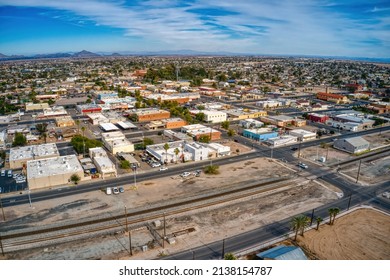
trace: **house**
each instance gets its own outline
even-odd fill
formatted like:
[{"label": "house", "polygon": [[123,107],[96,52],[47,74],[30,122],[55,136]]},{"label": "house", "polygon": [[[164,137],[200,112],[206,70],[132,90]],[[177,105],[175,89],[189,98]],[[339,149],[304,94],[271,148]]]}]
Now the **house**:
[{"label": "house", "polygon": [[262,260],[308,260],[302,249],[296,246],[292,246],[280,245],[255,255],[260,258]]},{"label": "house", "polygon": [[351,138],[343,139],[338,139],[334,141],[334,143],[333,147],[340,150],[353,154],[364,152],[369,150],[370,148],[370,143],[363,138],[361,137],[355,137]]}]

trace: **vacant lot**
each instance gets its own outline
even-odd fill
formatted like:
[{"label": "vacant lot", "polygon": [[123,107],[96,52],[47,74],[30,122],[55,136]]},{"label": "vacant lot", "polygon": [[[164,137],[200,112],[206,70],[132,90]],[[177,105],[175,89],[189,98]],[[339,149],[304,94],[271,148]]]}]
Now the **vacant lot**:
[{"label": "vacant lot", "polygon": [[308,231],[304,236],[298,238],[298,244],[316,255],[318,259],[325,260],[390,260],[390,241],[389,237],[390,229],[390,216],[374,210],[368,209],[360,209],[336,219],[335,224],[331,226],[327,224],[320,226],[319,231],[313,230]]}]

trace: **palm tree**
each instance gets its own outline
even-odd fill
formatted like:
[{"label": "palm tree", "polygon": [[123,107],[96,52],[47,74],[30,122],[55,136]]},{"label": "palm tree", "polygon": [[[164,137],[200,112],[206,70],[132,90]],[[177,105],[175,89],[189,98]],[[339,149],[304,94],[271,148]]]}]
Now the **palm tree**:
[{"label": "palm tree", "polygon": [[78,127],[78,135],[80,131],[80,120],[78,119],[76,119],[75,122]]},{"label": "palm tree", "polygon": [[295,235],[294,240],[295,241],[297,240],[297,236],[299,231],[301,227],[301,221],[300,216],[297,216],[293,218],[291,222],[292,229],[295,231]]},{"label": "palm tree", "polygon": [[320,217],[317,217],[316,220],[317,223],[316,230],[320,229],[319,228],[320,223],[324,220]]},{"label": "palm tree", "polygon": [[334,208],[330,208],[328,209],[329,217],[329,225],[332,225],[332,221],[334,210]]},{"label": "palm tree", "polygon": [[168,161],[168,155],[167,151],[168,151],[170,147],[168,143],[165,143],[163,147],[163,149],[164,149],[166,154],[166,158],[165,162],[167,165]]},{"label": "palm tree", "polygon": [[310,218],[306,216],[303,216],[302,214],[301,219],[301,229],[300,229],[301,231],[300,235],[303,236],[304,236],[304,231],[305,229],[308,225],[310,221]]},{"label": "palm tree", "polygon": [[178,155],[180,152],[180,151],[177,147],[176,149],[175,147],[174,152],[176,156],[176,164],[178,160]]},{"label": "palm tree", "polygon": [[224,256],[224,260],[237,260],[237,257],[232,253],[226,253]]},{"label": "palm tree", "polygon": [[339,214],[340,210],[337,206],[336,208],[333,208],[333,217],[332,226],[334,224],[336,216]]},{"label": "palm tree", "polygon": [[228,129],[227,134],[230,140],[231,140],[231,136],[232,137],[237,133],[232,129]]}]

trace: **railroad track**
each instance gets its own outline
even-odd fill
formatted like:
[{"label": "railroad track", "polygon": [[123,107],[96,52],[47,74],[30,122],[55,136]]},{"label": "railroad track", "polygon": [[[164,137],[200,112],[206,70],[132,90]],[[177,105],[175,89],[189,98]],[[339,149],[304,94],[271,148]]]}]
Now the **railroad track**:
[{"label": "railroad track", "polygon": [[24,230],[19,232],[11,232],[7,234],[1,234],[2,245],[5,253],[12,252],[24,249],[37,248],[66,242],[70,240],[87,238],[95,235],[113,233],[124,230],[127,218],[127,224],[131,231],[142,226],[147,222],[163,218],[165,216],[177,215],[196,210],[213,207],[226,203],[271,191],[276,192],[280,189],[290,186],[294,183],[291,177],[276,179],[271,181],[254,184],[239,188],[232,189],[202,197],[197,197],[165,205],[158,206],[151,208],[138,210],[117,215],[112,215],[96,219],[88,220],[81,222],[44,228],[28,230]]}]

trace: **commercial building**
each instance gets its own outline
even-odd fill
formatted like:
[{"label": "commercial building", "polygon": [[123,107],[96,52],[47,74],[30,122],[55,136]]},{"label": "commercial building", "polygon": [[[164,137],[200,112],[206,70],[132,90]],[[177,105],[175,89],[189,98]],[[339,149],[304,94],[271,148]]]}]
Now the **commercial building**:
[{"label": "commercial building", "polygon": [[25,105],[25,109],[26,113],[28,111],[33,111],[46,109],[50,107],[48,103],[34,103],[30,102],[32,103],[26,103]]},{"label": "commercial building", "polygon": [[333,147],[337,149],[345,151],[349,153],[354,154],[364,152],[369,150],[370,148],[370,143],[363,138],[361,137],[355,137],[351,138],[343,139],[338,139],[334,141],[334,143]]},{"label": "commercial building", "polygon": [[172,131],[173,130],[164,130],[163,135],[169,139],[172,140],[176,141],[181,140],[192,141],[193,139],[193,138],[185,133]]},{"label": "commercial building", "polygon": [[285,127],[293,125],[294,126],[298,127],[305,126],[306,124],[306,120],[283,115],[276,115],[278,116],[273,116],[261,117],[260,120],[266,124],[268,124],[275,125],[279,127]]},{"label": "commercial building", "polygon": [[111,123],[100,123],[99,126],[103,131],[107,132],[111,131],[115,131],[119,130],[119,128],[113,124]]},{"label": "commercial building", "polygon": [[272,108],[276,108],[280,106],[282,106],[281,102],[276,100],[260,100],[262,101],[258,101],[254,104],[257,106],[264,109]]},{"label": "commercial building", "polygon": [[134,112],[137,117],[138,122],[146,122],[150,121],[159,120],[170,118],[170,112],[165,110],[153,109],[140,109]]},{"label": "commercial building", "polygon": [[228,109],[230,110],[226,110],[223,112],[227,113],[227,119],[230,121],[240,120],[247,119],[251,119],[258,118],[263,116],[267,116],[267,112],[265,111],[260,111],[244,109],[245,110],[233,109]]},{"label": "commercial building", "polygon": [[116,177],[117,175],[117,171],[115,167],[115,165],[109,158],[106,152],[103,148],[99,147],[95,148],[90,148],[89,150],[89,154],[93,161],[98,171],[101,175],[103,179],[104,179],[108,177]]},{"label": "commercial building", "polygon": [[171,102],[175,101],[180,104],[184,104],[200,98],[200,94],[195,92],[190,92],[186,93],[182,93],[164,94],[150,94],[145,98],[148,99],[156,100],[160,102],[167,101],[171,101]]},{"label": "commercial building", "polygon": [[63,117],[59,117],[55,118],[56,126],[59,127],[64,127],[75,126],[75,122],[71,116],[61,116]]},{"label": "commercial building", "polygon": [[379,114],[387,113],[390,112],[390,103],[388,102],[377,102],[375,103],[371,103],[371,104],[367,106],[367,109],[373,110]]},{"label": "commercial building", "polygon": [[278,136],[278,132],[272,130],[268,128],[261,128],[257,129],[247,129],[243,130],[243,136],[257,141],[265,141],[271,138],[274,138]]},{"label": "commercial building", "polygon": [[317,99],[333,102],[338,104],[341,103],[348,103],[349,101],[348,97],[343,95],[331,93],[322,92],[318,92],[320,93],[317,93]]},{"label": "commercial building", "polygon": [[21,168],[26,165],[27,161],[31,160],[35,160],[48,158],[57,157],[60,155],[56,145],[53,143],[49,143],[47,144],[27,146],[15,148],[11,148],[10,151],[9,161],[11,169]]},{"label": "commercial building", "polygon": [[126,137],[122,132],[118,131],[115,132],[101,133],[102,139],[102,141],[104,145],[107,149],[109,151],[113,154],[115,155],[122,152],[125,153],[129,153],[134,151],[134,146]]},{"label": "commercial building", "polygon": [[46,159],[30,160],[27,163],[27,178],[29,189],[35,189],[69,184],[71,176],[75,174],[79,176],[82,181],[84,178],[84,174],[83,169],[80,163],[75,155],[69,155],[67,156],[63,156],[47,158]]},{"label": "commercial building", "polygon": [[47,108],[43,109],[43,113],[39,113],[37,116],[38,119],[52,118],[62,116],[67,116],[68,114],[64,107],[62,106],[53,106],[55,107]]},{"label": "commercial building", "polygon": [[359,125],[358,123],[350,122],[339,122],[331,120],[327,120],[326,123],[328,125],[334,128],[341,130],[345,130],[355,132],[359,131]]},{"label": "commercial building", "polygon": [[263,126],[264,124],[263,122],[252,119],[247,119],[243,120],[240,120],[239,125],[240,123],[240,126],[248,129],[251,128],[259,128]]},{"label": "commercial building", "polygon": [[99,106],[95,104],[83,104],[81,105],[77,105],[76,108],[81,114],[85,115],[91,113],[98,113],[102,111],[102,108]]},{"label": "commercial building", "polygon": [[266,144],[273,147],[277,147],[285,145],[293,144],[297,142],[297,137],[289,135],[283,135],[277,137],[268,139],[265,143]]},{"label": "commercial building", "polygon": [[227,115],[226,113],[222,111],[212,110],[190,110],[191,115],[195,116],[196,115],[200,113],[203,113],[204,115],[204,121],[208,123],[219,123],[227,120]]},{"label": "commercial building", "polygon": [[226,156],[230,155],[231,151],[231,149],[229,146],[225,146],[221,144],[217,143],[208,143],[207,146],[209,149],[209,157],[217,157]]},{"label": "commercial building", "polygon": [[325,123],[329,118],[329,116],[322,114],[313,113],[309,113],[308,115],[308,119],[314,122],[316,122]]},{"label": "commercial building", "polygon": [[124,130],[133,129],[137,129],[137,126],[132,123],[128,121],[124,122],[120,121],[121,122],[117,122],[116,125],[117,126],[120,128]]},{"label": "commercial building", "polygon": [[315,132],[313,132],[301,129],[297,129],[289,131],[289,135],[294,136],[298,138],[298,141],[307,141],[316,139],[317,135]]},{"label": "commercial building", "polygon": [[151,130],[162,129],[172,129],[179,128],[186,125],[188,123],[180,118],[170,118],[168,119],[167,119],[159,121],[153,121],[146,125],[145,126],[146,128]]},{"label": "commercial building", "polygon": [[108,117],[107,119],[103,114],[99,113],[90,113],[85,115],[88,117],[89,122],[94,125],[98,125],[104,123],[109,123]]},{"label": "commercial building", "polygon": [[181,129],[182,132],[187,134],[191,136],[194,140],[198,141],[202,136],[209,136],[211,141],[220,139],[221,137],[221,132],[210,127],[205,126],[200,124],[195,124],[191,125],[183,126]]}]

